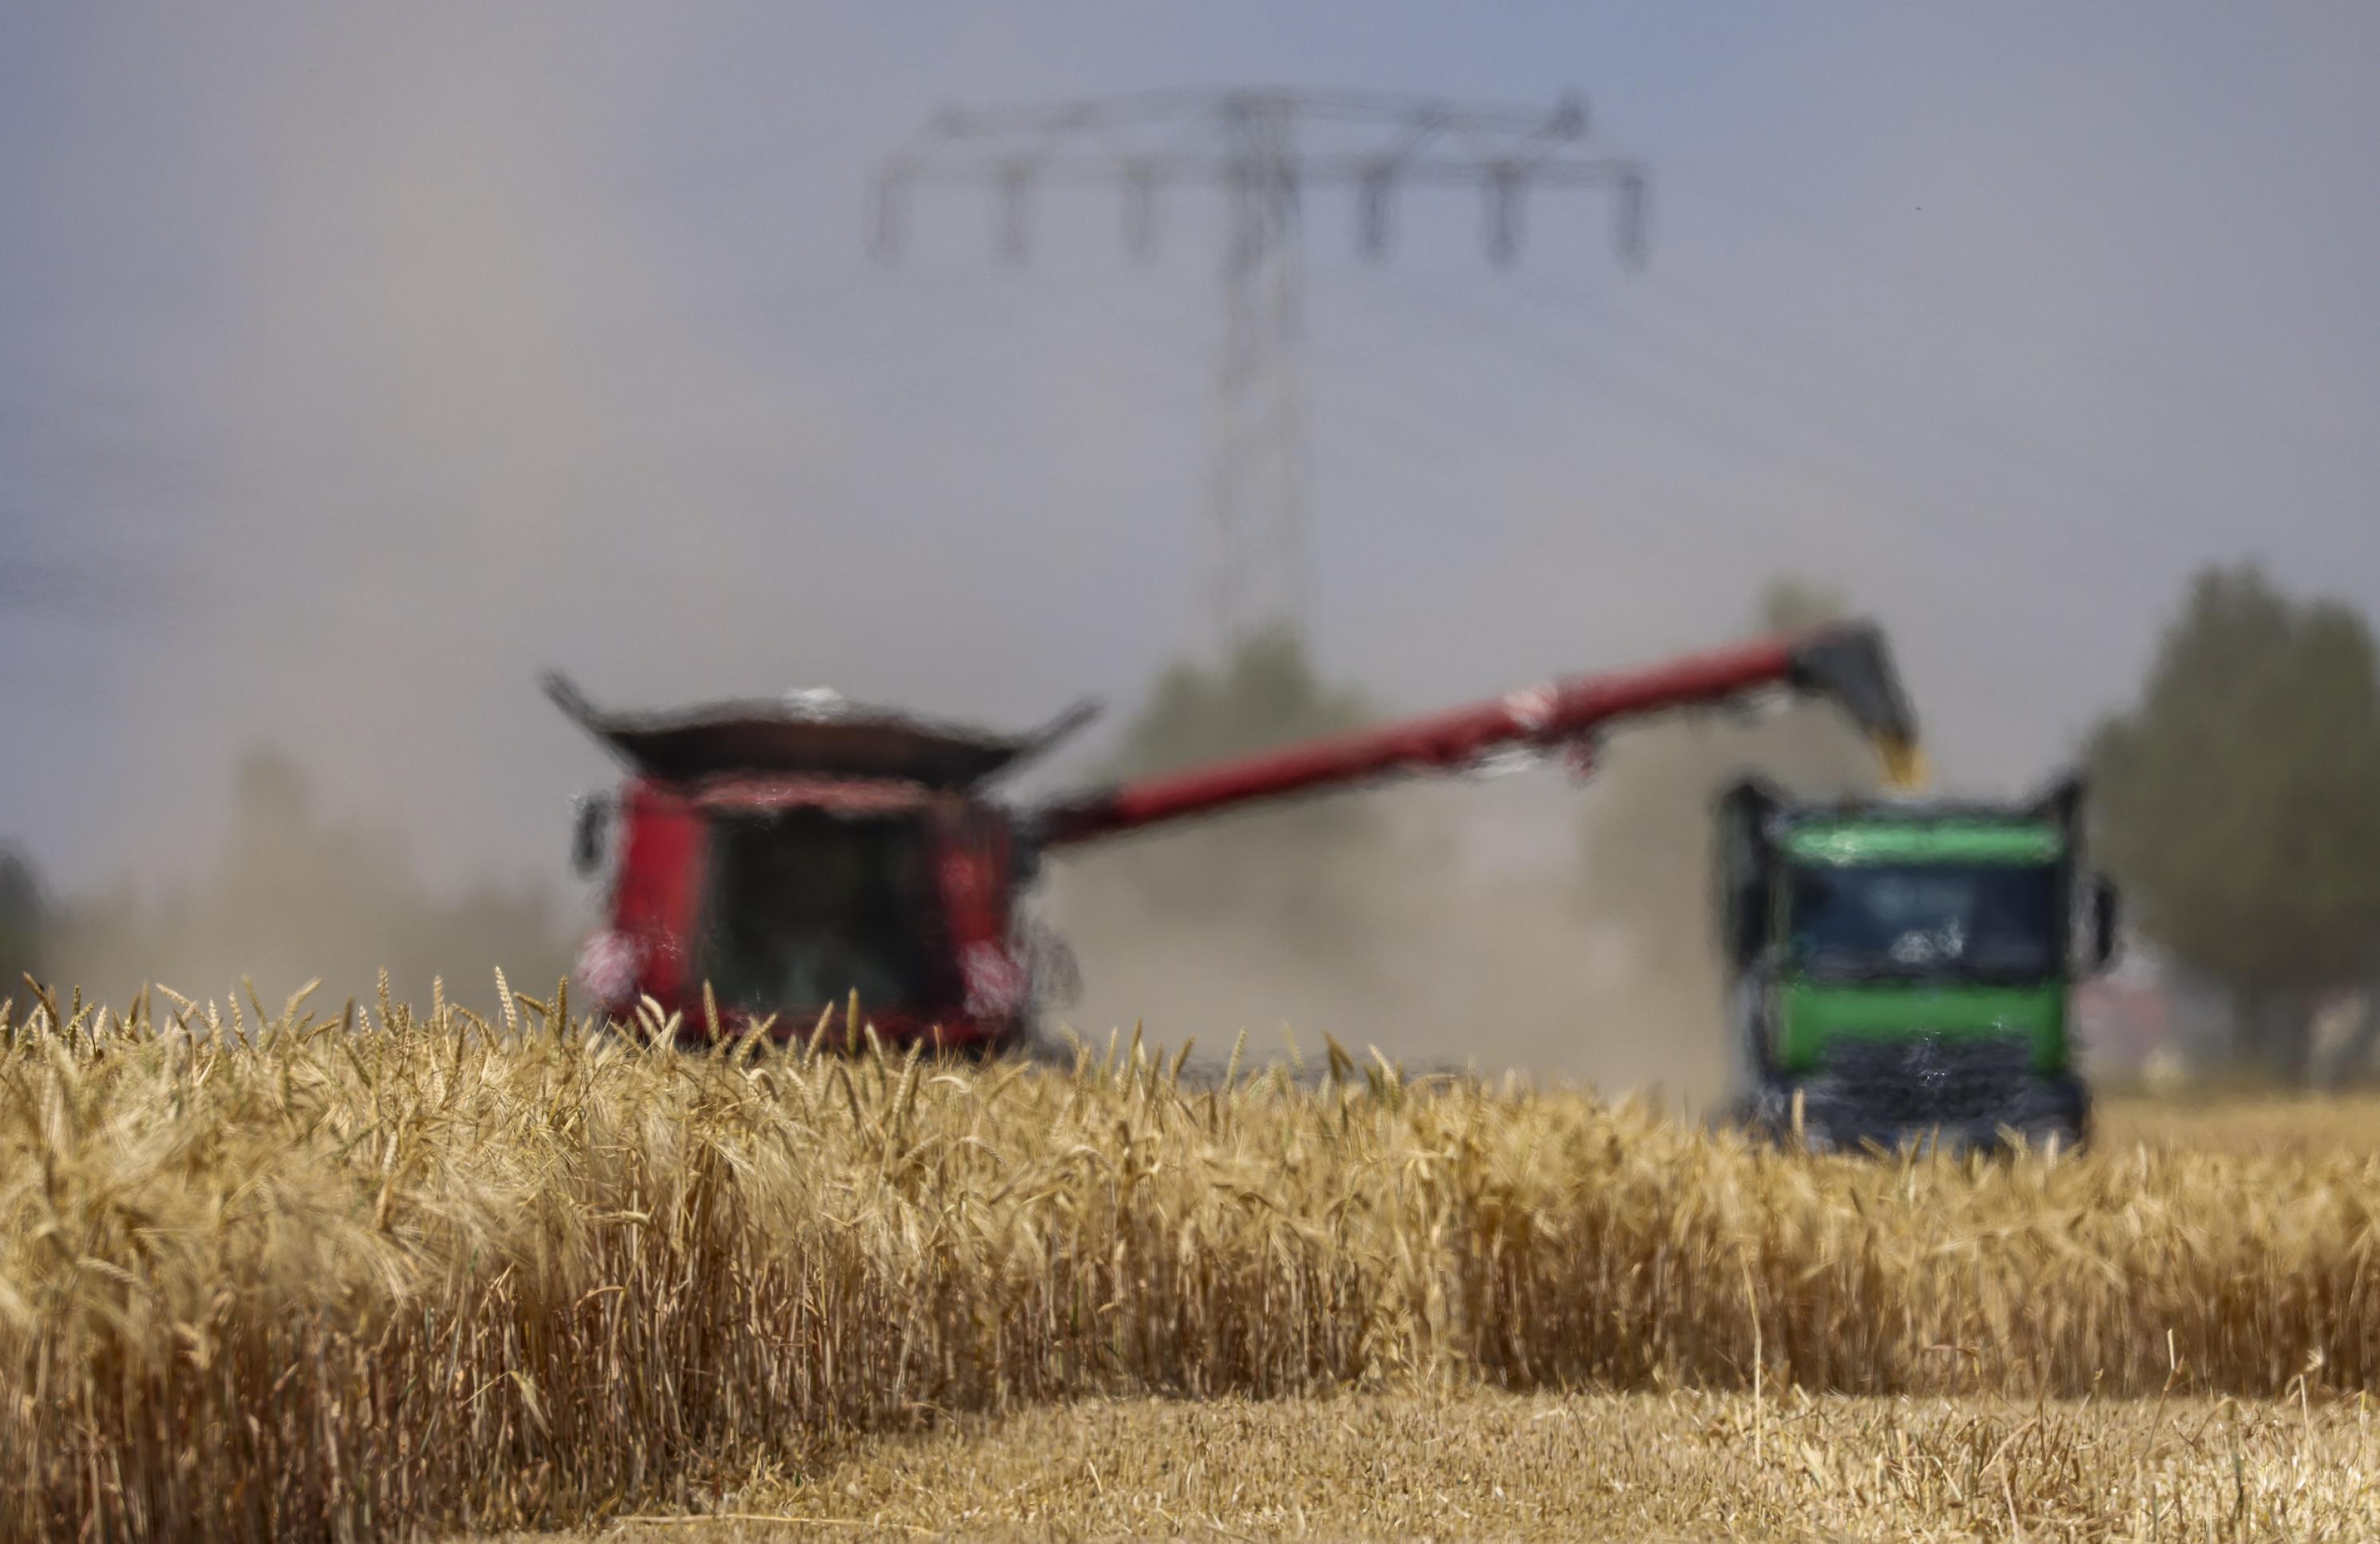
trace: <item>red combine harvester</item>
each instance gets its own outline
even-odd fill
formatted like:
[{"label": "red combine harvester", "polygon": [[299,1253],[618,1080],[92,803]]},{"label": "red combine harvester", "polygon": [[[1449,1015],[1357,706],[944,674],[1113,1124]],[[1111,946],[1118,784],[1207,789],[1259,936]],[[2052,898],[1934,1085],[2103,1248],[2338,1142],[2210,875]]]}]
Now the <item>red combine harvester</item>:
[{"label": "red combine harvester", "polygon": [[881,1042],[994,1055],[1030,1039],[1051,953],[1037,946],[1018,903],[1045,852],[1251,803],[1422,771],[1463,772],[1501,753],[1560,753],[1584,774],[1599,732],[1624,720],[1781,691],[1830,699],[1877,742],[1898,777],[1913,754],[1914,723],[1878,630],[1857,621],[1776,636],[1649,667],[1548,683],[1465,708],[1021,807],[992,797],[995,783],[1083,726],[1097,711],[1086,703],[1034,733],[1007,737],[858,707],[825,692],[646,716],[600,713],[559,674],[544,678],[549,696],[630,769],[616,794],[582,801],[573,853],[581,875],[595,875],[616,820],[608,923],[582,950],[577,973],[599,1010],[629,1023],[648,998],[692,1043],[744,1034],[769,1019],[775,1037],[803,1037],[856,993]]}]

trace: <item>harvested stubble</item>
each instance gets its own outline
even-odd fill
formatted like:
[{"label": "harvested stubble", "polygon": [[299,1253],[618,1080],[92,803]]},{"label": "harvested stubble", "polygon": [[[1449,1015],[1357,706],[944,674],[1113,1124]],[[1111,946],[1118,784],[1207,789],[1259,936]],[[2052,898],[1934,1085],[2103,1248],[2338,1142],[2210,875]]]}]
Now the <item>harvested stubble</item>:
[{"label": "harvested stubble", "polygon": [[2161,1098],[2133,1094],[2102,1100],[2098,1124],[2106,1140],[2119,1146],[2141,1144],[2268,1155],[2291,1152],[2320,1154],[2380,1153],[2380,1094],[2362,1091],[2342,1094],[2301,1094],[2279,1092],[2242,1094],[2195,1094]]},{"label": "harvested stubble", "polygon": [[1699,1393],[1503,1393],[1471,1389],[1448,1394],[1361,1395],[1264,1402],[1092,1401],[954,1422],[929,1435],[858,1440],[795,1473],[719,1475],[703,1515],[630,1520],[549,1544],[779,1544],[946,1538],[1007,1544],[1108,1539],[1524,1540],[1945,1541],[2099,1544],[2231,1540],[2368,1540],[2380,1531],[2380,1432],[2368,1407],[2197,1399],[2051,1402]]},{"label": "harvested stubble", "polygon": [[576,1523],[684,1499],[690,1466],[795,1452],[820,1434],[893,1429],[1087,1394],[1269,1395],[1447,1383],[2029,1394],[2364,1391],[2380,1371],[2373,1256],[2380,1159],[2216,1156],[2152,1149],[2008,1164],[1795,1160],[1565,1092],[1405,1083],[1382,1066],[1314,1091],[1275,1075],[1194,1092],[1138,1046],[1066,1073],[1016,1068],[976,1076],[884,1056],[660,1054],[590,1039],[564,1011],[527,1005],[518,1026],[493,1029],[458,1009],[259,1024],[43,1010],[7,1027],[0,1059],[1,1538],[307,1538]]}]

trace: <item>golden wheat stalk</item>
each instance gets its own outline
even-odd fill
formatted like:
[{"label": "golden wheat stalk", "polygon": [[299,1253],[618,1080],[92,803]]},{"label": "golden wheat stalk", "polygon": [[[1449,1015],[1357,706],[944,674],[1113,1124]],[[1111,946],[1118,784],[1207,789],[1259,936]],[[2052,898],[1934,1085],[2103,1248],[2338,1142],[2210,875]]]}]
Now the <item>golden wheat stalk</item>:
[{"label": "golden wheat stalk", "polygon": [[0,1034],[0,1538],[351,1537],[555,1525],[632,1497],[666,1497],[691,1455],[777,1454],[818,1432],[909,1428],[933,1411],[999,1410],[1089,1393],[1290,1394],[1378,1385],[1758,1389],[1764,1453],[1777,1399],[1800,1392],[2154,1395],[2189,1389],[2316,1400],[2380,1390],[2380,1162],[2368,1152],[2209,1153],[2148,1141],[2003,1164],[1815,1158],[1757,1149],[1571,1091],[1409,1080],[1376,1052],[1363,1080],[1333,1041],[1330,1081],[1242,1076],[1243,1035],[1221,1083],[1191,1096],[1160,1047],[1081,1049],[1074,1073],[1019,1066],[983,1076],[885,1050],[853,1002],[843,1007],[856,1059],[831,1049],[824,1014],[803,1046],[707,1057],[621,1049],[590,1031],[532,1035],[498,1033],[434,987],[427,1016],[383,1001],[377,1034],[354,1036],[295,1001],[256,1035],[155,1034],[145,997],[120,1016],[45,999]]}]

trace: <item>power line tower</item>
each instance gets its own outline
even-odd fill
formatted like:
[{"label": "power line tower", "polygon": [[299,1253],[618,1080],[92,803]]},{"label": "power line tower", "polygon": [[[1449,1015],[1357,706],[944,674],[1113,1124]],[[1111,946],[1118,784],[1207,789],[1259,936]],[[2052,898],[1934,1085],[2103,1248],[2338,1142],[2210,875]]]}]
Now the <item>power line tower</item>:
[{"label": "power line tower", "polygon": [[1043,184],[1100,185],[1121,189],[1126,249],[1144,262],[1155,254],[1160,194],[1181,185],[1220,188],[1228,218],[1222,271],[1225,315],[1211,497],[1220,551],[1208,598],[1226,647],[1263,627],[1301,628],[1311,592],[1307,449],[1297,353],[1302,324],[1301,199],[1316,187],[1354,189],[1359,249],[1373,262],[1389,255],[1397,192],[1404,185],[1476,188],[1484,197],[1486,254],[1500,268],[1514,261],[1522,246],[1525,194],[1537,187],[1599,187],[1615,194],[1619,254],[1633,268],[1643,260],[1647,178],[1634,160],[1588,152],[1588,115],[1575,97],[1548,112],[1457,103],[1379,93],[1251,90],[1161,93],[1051,105],[941,112],[911,148],[885,162],[876,186],[870,242],[880,259],[893,260],[904,244],[912,187],[925,181],[985,185],[997,194],[999,251],[1011,262],[1026,259],[1033,192]]}]

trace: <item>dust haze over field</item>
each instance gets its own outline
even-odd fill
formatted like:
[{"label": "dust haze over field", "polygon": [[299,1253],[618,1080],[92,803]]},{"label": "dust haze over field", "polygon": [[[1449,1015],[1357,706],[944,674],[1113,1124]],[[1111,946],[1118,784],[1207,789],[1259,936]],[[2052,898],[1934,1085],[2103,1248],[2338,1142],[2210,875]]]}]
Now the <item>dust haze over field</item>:
[{"label": "dust haze over field", "polygon": [[[524,24],[311,18],[293,27],[252,112],[212,118],[254,203],[236,269],[248,317],[218,362],[206,454],[226,493],[176,578],[171,641],[125,683],[122,827],[138,871],[74,878],[85,899],[61,948],[60,976],[115,995],[144,980],[214,995],[250,975],[271,1003],[315,975],[334,1001],[391,967],[399,994],[484,999],[498,964],[526,987],[553,980],[589,909],[559,875],[568,794],[609,773],[530,691],[536,665],[567,663],[607,699],[654,702],[774,689],[795,661],[842,661],[847,689],[966,711],[975,694],[946,635],[878,622],[880,571],[930,612],[940,577],[810,537],[816,571],[787,580],[773,513],[849,508],[857,439],[832,385],[771,373],[685,317],[614,204],[588,184],[581,142],[605,130],[592,100],[529,65],[537,50],[593,51]],[[1596,864],[1627,867],[1625,882],[1581,885],[1579,801],[1540,776],[1503,813],[1539,824],[1535,865],[1487,873],[1468,858],[1471,804],[1497,790],[1457,788],[1374,797],[1400,839],[1311,874],[1238,874],[1190,919],[1137,914],[1097,881],[1137,866],[1211,863],[1210,838],[1194,831],[1055,866],[1051,918],[1074,932],[1090,992],[1071,1019],[1092,1035],[1146,1018],[1155,1033],[1219,1050],[1245,1024],[1269,1056],[1281,1024],[1427,1062],[1515,1063],[1694,1087],[1719,1064],[1704,978],[1678,968],[1704,934],[1699,905],[1645,881],[1700,881],[1695,808],[1594,838]],[[1309,910],[1354,918],[1354,930],[1286,940],[1258,898],[1302,884]],[[1622,746],[1605,802],[1622,808],[1637,746]],[[988,711],[1054,701],[1075,684],[1053,679]],[[1438,706],[1372,675],[1363,684],[1408,707]],[[1713,615],[1707,636],[1734,634],[1748,618]]]},{"label": "dust haze over field", "polygon": [[[241,19],[11,18],[0,172],[22,217],[0,235],[10,322],[0,414],[11,537],[0,600],[66,599],[40,574],[122,572],[97,609],[6,612],[11,725],[32,742],[0,818],[86,906],[64,970],[115,997],[143,977],[220,995],[248,971],[270,1002],[317,973],[335,997],[384,961],[403,995],[484,995],[491,965],[540,990],[589,909],[564,871],[569,798],[611,770],[534,693],[540,666],[566,666],[598,701],[661,704],[809,685],[1013,726],[1091,691],[1126,709],[1167,660],[1208,646],[1196,613],[1216,314],[1211,221],[1185,202],[1158,273],[1128,272],[1106,206],[1050,214],[1034,271],[998,271],[974,201],[922,212],[912,266],[878,275],[862,263],[863,177],[942,101],[1035,101],[1172,80],[1294,77],[1548,102],[1574,87],[1656,176],[1655,268],[1625,284],[1601,266],[1603,210],[1533,209],[1533,270],[1490,281],[1478,265],[1473,209],[1411,211],[1405,279],[1347,273],[1337,208],[1314,211],[1311,342],[1321,669],[1410,710],[1699,645],[1740,631],[1771,573],[1810,571],[1884,615],[1949,771],[2029,782],[2130,676],[2175,573],[2240,529],[2108,491],[2147,476],[2253,508],[2283,562],[2367,597],[2380,582],[2344,517],[2372,477],[2304,447],[2353,434],[2371,357],[2321,256],[2285,268],[2252,235],[2301,213],[2369,94],[2299,71],[2313,35],[2245,50],[2214,38],[2154,82],[2100,67],[2130,44],[2078,32],[2062,52],[1957,47],[1906,19],[1855,57],[1796,33],[1737,51],[1547,15],[1420,43],[1421,30],[979,18],[953,9],[916,29],[826,8],[671,28],[423,6],[370,18],[263,6]],[[1406,838],[1342,871],[1233,875],[1256,899],[1183,922],[1137,914],[1104,878],[1199,861],[1198,835],[1052,863],[1049,913],[1075,935],[1087,992],[1068,1016],[1094,1037],[1136,1020],[1219,1054],[1243,1024],[1269,1054],[1282,1024],[1423,1062],[1515,1063],[1699,1095],[1721,1065],[1702,908],[1702,792],[1752,742],[1723,737],[1708,776],[1679,777],[1680,740],[1620,738],[1601,785],[1572,791],[1550,775],[1384,794],[1376,806]],[[2288,166],[2227,137],[2179,181],[2134,178],[2133,126],[2204,127],[2199,66],[2308,115]],[[2022,171],[2001,131],[1922,105],[1949,58],[2032,83]],[[2234,433],[2228,399],[2174,406],[2142,382],[2288,381],[2286,434]],[[249,790],[305,785],[308,819],[258,820],[239,768],[255,746],[278,747]],[[1301,884],[1365,925],[1319,941],[1278,926]],[[2212,175],[2235,189],[2238,227],[2171,235]],[[1820,341],[1745,347],[1705,291]],[[1781,223],[1727,203],[1696,158],[1803,212]],[[2361,214],[2325,203],[2325,253],[2360,251]],[[1957,271],[1936,291],[1875,281],[1949,259]],[[1921,388],[1878,408],[1879,375]]]},{"label": "dust haze over field", "polygon": [[[1226,817],[1216,830],[1158,834],[1058,865],[1050,911],[1083,952],[1084,1000],[1066,1019],[1097,1040],[1119,1025],[1174,1044],[1196,1034],[1207,1057],[1221,1057],[1243,1027],[1257,1057],[1285,1055],[1285,1037],[1318,1060],[1325,1033],[1360,1054],[1367,1044],[1411,1067],[1513,1068],[1590,1078],[1608,1089],[1652,1092],[1674,1107],[1703,1109],[1727,1092],[1726,1013],[1713,934],[1711,803],[1730,780],[1756,772],[1813,797],[1872,790],[1879,782],[1874,751],[1828,706],[1798,703],[1746,724],[1702,714],[1615,732],[1586,784],[1574,789],[1550,768],[1520,774],[1529,786],[1409,787],[1356,795],[1351,814],[1376,826],[1359,843],[1302,842],[1299,812]],[[1475,801],[1500,793],[1537,824],[1544,850],[1538,865],[1494,870],[1465,859],[1463,821]],[[1767,612],[1719,624],[1721,633],[1800,622],[1793,596],[1778,594]],[[1149,898],[1178,887],[1184,873],[1199,884],[1204,907],[1169,911]]]},{"label": "dust haze over field", "polygon": [[[140,889],[195,874],[184,922],[120,923],[120,899],[64,962],[96,984],[161,978],[189,991],[224,991],[248,971],[273,995],[329,971],[334,991],[368,986],[373,960],[407,967],[399,990],[420,994],[437,969],[479,995],[497,963],[532,980],[560,962],[533,913],[559,907],[555,862],[518,863],[524,849],[561,852],[569,793],[530,672],[554,654],[600,665],[615,690],[686,691],[748,679],[755,639],[739,626],[688,626],[698,604],[717,618],[767,617],[768,654],[783,658],[830,621],[749,565],[727,512],[799,499],[823,410],[783,381],[761,380],[674,320],[654,277],[573,172],[569,139],[592,131],[587,102],[541,84],[526,58],[562,42],[532,25],[421,12],[406,23],[313,13],[269,45],[276,62],[251,113],[215,123],[256,199],[239,268],[250,314],[220,364],[211,452],[234,490],[176,581],[172,638],[128,684],[119,712],[140,775],[116,815],[142,845]],[[261,742],[326,810],[321,822],[285,790],[281,822],[224,782],[237,756]],[[509,881],[520,923],[494,939],[464,925],[466,882]]]}]

